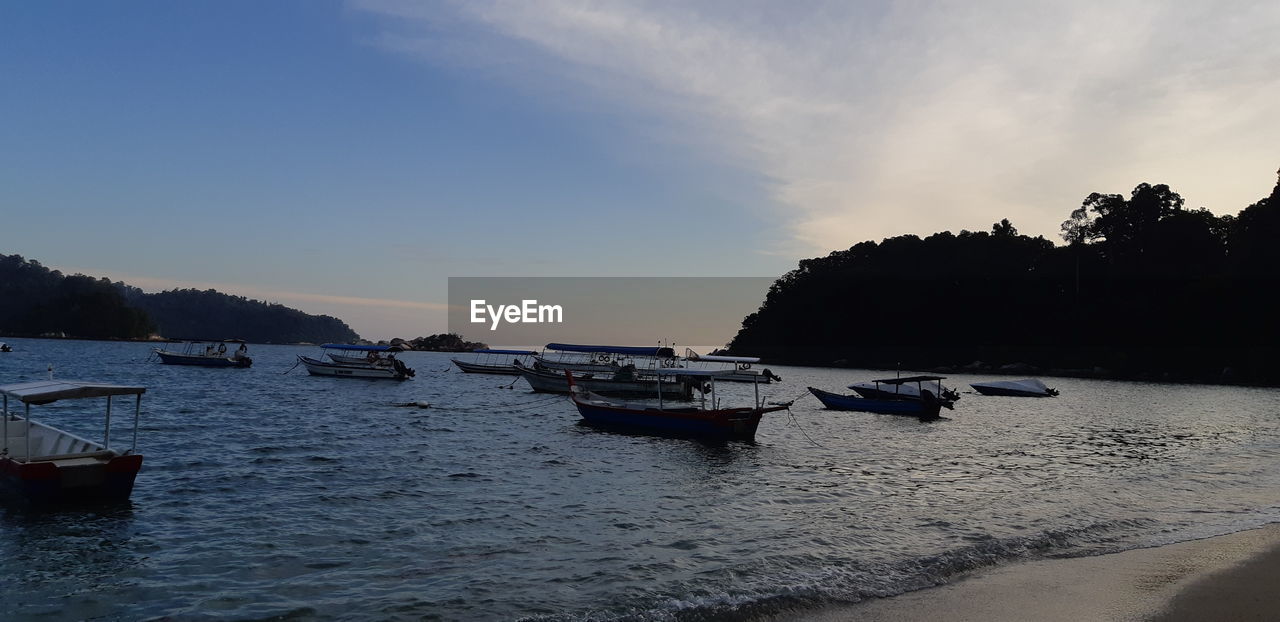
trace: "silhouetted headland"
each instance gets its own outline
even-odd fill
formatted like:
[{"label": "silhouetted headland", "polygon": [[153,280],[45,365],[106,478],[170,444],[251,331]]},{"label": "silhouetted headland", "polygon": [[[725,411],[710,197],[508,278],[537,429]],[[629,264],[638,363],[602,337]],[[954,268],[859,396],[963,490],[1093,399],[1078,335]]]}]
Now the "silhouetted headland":
[{"label": "silhouetted headland", "polygon": [[1203,208],[1186,210],[1182,197],[1165,185],[1141,183],[1127,197],[1117,194],[1091,193],[1062,225],[1064,246],[1041,237],[1022,236],[1006,218],[986,232],[936,233],[922,239],[912,234],[857,245],[824,257],[807,259],[775,282],[759,310],[745,318],[730,350],[760,356],[772,363],[1024,373],[1182,381],[1277,384],[1280,374],[1280,262],[1280,188],[1235,215],[1216,216]]}]

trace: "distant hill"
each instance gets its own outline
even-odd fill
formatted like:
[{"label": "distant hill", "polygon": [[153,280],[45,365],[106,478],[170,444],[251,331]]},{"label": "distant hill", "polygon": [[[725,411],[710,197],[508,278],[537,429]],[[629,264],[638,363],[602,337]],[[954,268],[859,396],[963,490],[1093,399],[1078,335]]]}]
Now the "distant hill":
[{"label": "distant hill", "polygon": [[146,293],[135,287],[122,285],[122,291],[130,304],[146,312],[163,336],[181,338],[237,338],[257,343],[348,342],[359,340],[359,335],[340,319],[325,315],[312,315],[286,306],[223,293],[213,290],[177,289],[154,293]]},{"label": "distant hill", "polygon": [[226,294],[212,290],[173,290],[150,294],[124,283],[80,275],[66,275],[20,255],[0,255],[0,334],[20,336],[58,336],[104,339],[143,339],[155,334],[179,338],[239,338],[258,343],[347,342],[358,340],[359,336],[341,320],[330,316],[309,314],[281,305]]}]

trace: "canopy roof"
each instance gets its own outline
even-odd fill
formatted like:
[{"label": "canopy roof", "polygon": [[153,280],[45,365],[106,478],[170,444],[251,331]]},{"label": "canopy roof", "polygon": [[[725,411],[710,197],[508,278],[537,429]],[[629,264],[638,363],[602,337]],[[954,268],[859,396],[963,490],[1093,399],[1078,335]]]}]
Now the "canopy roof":
[{"label": "canopy roof", "polygon": [[946,378],[941,376],[922,375],[920,376],[912,376],[888,379],[873,380],[872,382],[883,384],[901,384],[910,382],[939,381]]},{"label": "canopy roof", "polygon": [[663,375],[713,377],[731,376],[735,374],[734,370],[726,369],[713,370],[678,368],[669,368],[662,367],[651,370],[645,370],[646,374],[651,372]]},{"label": "canopy roof", "polygon": [[480,349],[472,351],[475,353],[488,354],[526,355],[536,355],[537,351],[519,350],[489,349]]},{"label": "canopy roof", "polygon": [[397,352],[405,350],[400,346],[366,345],[334,344],[324,344],[320,347],[327,349],[355,351],[372,351],[376,352],[391,351]]},{"label": "canopy roof", "polygon": [[166,341],[171,342],[202,343],[208,342],[213,343],[247,343],[245,340],[236,338],[222,339],[194,339],[174,338],[170,338]]},{"label": "canopy roof", "polygon": [[630,356],[661,357],[667,358],[676,356],[674,350],[669,347],[644,347],[597,345],[581,345],[554,343],[549,343],[545,347],[549,350],[584,353],[604,353],[626,355]]},{"label": "canopy roof", "polygon": [[0,393],[28,404],[45,404],[64,399],[76,399],[124,395],[139,395],[145,392],[145,387],[138,387],[57,380],[44,380],[31,382],[10,384],[0,386]]},{"label": "canopy roof", "polygon": [[716,362],[752,363],[760,362],[760,357],[721,356],[717,355],[699,355],[695,352],[686,357],[690,360]]}]

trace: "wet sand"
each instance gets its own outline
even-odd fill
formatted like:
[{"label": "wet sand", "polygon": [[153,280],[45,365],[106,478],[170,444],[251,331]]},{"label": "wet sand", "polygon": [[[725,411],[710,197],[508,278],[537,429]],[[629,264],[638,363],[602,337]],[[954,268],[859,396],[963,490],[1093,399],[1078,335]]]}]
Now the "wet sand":
[{"label": "wet sand", "polygon": [[1046,560],[1015,564],[973,574],[946,585],[893,597],[822,610],[804,618],[810,622],[902,622],[920,620],[944,620],[948,622],[1157,620],[1167,622],[1229,620],[1280,620],[1280,523],[1261,528],[1218,537],[1092,557]]}]

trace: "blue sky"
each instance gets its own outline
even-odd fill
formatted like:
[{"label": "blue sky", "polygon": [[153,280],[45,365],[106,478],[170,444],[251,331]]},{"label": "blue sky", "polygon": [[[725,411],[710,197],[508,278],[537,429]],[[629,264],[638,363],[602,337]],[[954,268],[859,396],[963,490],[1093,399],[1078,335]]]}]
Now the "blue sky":
[{"label": "blue sky", "polygon": [[1058,223],[1091,191],[1126,192],[1141,181],[1169,183],[1194,205],[1232,213],[1270,191],[1279,154],[1277,4],[1067,3],[1029,8],[1022,3],[763,3],[415,2],[360,0],[349,2],[0,2],[0,209],[0,249],[62,268],[126,279],[147,289],[205,285],[343,317],[366,337],[410,336],[443,330],[447,276],[755,276],[780,274],[801,258],[900,233],[981,228],[1007,216],[1025,233],[1056,236]]}]

